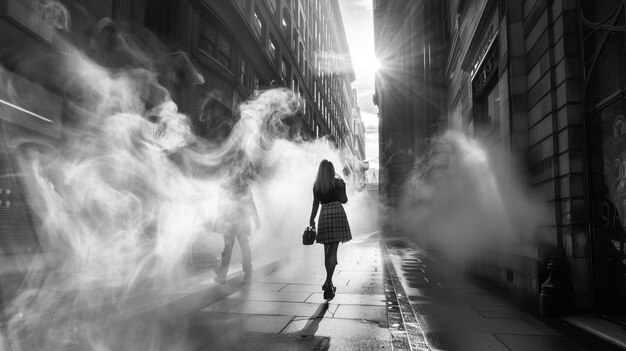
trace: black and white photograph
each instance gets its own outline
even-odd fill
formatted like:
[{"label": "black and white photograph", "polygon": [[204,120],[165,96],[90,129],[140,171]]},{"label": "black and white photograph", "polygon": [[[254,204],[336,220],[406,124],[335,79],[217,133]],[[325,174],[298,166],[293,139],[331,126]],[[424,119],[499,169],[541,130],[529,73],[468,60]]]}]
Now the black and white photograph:
[{"label": "black and white photograph", "polygon": [[626,351],[626,192],[626,0],[0,0],[0,351],[530,351]]}]

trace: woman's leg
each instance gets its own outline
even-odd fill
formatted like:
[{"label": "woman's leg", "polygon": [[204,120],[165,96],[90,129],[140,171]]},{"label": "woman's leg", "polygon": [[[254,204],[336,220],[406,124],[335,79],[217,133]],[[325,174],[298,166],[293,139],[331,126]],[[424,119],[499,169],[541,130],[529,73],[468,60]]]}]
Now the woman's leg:
[{"label": "woman's leg", "polygon": [[223,283],[225,282],[227,274],[232,253],[233,247],[235,240],[235,235],[223,235],[225,245],[221,256],[222,258],[220,266],[216,270],[216,276],[214,279],[216,282]]},{"label": "woman's leg", "polygon": [[244,279],[248,281],[251,277],[252,271],[252,256],[251,249],[249,241],[249,237],[245,234],[242,234],[237,237],[238,239],[242,255],[242,266],[244,273]]},{"label": "woman's leg", "polygon": [[337,253],[339,242],[324,243],[325,257],[325,265],[327,276],[325,285],[328,287],[332,287],[332,278],[334,274],[335,268],[337,264]]}]

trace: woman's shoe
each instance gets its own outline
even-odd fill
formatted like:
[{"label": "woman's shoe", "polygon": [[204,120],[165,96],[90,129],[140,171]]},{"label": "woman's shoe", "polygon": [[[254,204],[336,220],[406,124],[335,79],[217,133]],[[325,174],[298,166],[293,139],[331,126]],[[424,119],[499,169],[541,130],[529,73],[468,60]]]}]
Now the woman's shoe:
[{"label": "woman's shoe", "polygon": [[334,298],[336,289],[332,284],[326,285],[328,284],[323,284],[322,289],[324,290],[324,294],[323,296],[325,300],[330,300]]},{"label": "woman's shoe", "polygon": [[330,300],[331,298],[331,290],[329,289],[325,289],[323,295],[324,300]]},{"label": "woman's shoe", "polygon": [[214,281],[220,284],[225,284],[227,274],[225,270],[220,267],[216,267],[214,270],[216,274],[215,278],[214,276]]},{"label": "woman's shoe", "polygon": [[335,296],[336,291],[336,287],[334,286],[331,287],[333,288],[328,290],[330,290],[330,294],[328,295],[330,295],[329,300],[332,300]]}]

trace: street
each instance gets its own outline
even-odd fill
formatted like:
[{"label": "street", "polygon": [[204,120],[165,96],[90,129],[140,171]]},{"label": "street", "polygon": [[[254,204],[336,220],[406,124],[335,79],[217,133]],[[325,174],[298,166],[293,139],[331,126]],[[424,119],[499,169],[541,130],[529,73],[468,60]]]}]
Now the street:
[{"label": "street", "polygon": [[241,271],[233,268],[225,285],[214,283],[212,271],[188,279],[187,293],[182,293],[159,306],[153,306],[130,318],[150,326],[146,321],[160,320],[161,341],[183,350],[510,350],[573,350],[618,350],[614,346],[554,319],[542,319],[524,312],[503,294],[433,257],[413,244],[399,238],[381,239],[379,231],[355,236],[354,240],[340,246],[339,263],[335,275],[336,297],[327,303],[323,300],[321,288],[325,273],[319,245],[294,248],[294,253],[257,267],[251,282],[244,282]]}]

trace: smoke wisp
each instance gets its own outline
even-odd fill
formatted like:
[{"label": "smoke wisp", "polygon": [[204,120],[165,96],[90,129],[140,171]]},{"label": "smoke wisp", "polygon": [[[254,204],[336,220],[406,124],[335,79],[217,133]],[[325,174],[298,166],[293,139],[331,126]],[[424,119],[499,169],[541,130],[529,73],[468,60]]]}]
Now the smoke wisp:
[{"label": "smoke wisp", "polygon": [[531,243],[538,226],[547,222],[547,210],[540,199],[529,190],[522,178],[523,172],[516,168],[513,158],[507,153],[496,148],[488,148],[478,141],[458,132],[448,131],[432,145],[431,151],[413,174],[408,186],[408,196],[404,199],[405,211],[399,215],[406,228],[423,245],[460,261],[480,255],[493,249],[504,251],[522,247]]}]

